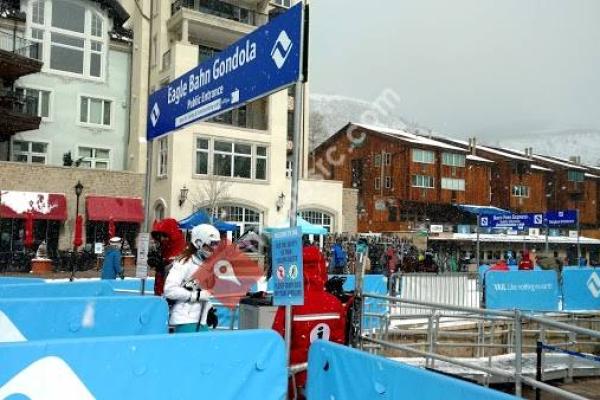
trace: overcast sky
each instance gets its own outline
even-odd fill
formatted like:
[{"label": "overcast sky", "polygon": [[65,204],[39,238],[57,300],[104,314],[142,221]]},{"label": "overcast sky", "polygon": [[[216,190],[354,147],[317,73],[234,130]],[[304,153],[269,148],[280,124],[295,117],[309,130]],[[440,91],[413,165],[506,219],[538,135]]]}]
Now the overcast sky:
[{"label": "overcast sky", "polygon": [[394,89],[401,98],[400,115],[411,121],[457,136],[511,136],[519,133],[571,129],[600,130],[600,0],[311,0],[311,93],[342,95],[372,101],[386,88]]}]

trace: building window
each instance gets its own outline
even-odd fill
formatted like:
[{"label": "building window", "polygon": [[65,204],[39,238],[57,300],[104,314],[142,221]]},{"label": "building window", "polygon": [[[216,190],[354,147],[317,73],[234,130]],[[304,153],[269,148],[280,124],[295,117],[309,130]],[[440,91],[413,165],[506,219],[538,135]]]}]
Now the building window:
[{"label": "building window", "polygon": [[374,166],[376,167],[380,167],[381,165],[382,158],[381,154],[376,154],[374,157]]},{"label": "building window", "polygon": [[[52,70],[94,78],[101,78],[103,74],[103,64],[106,40],[104,19],[101,14],[80,4],[63,0],[51,0],[51,7],[46,8],[43,0],[31,2],[31,25],[30,36],[33,41],[39,43],[38,58]],[[49,54],[43,54],[42,49],[44,40],[49,41]]]},{"label": "building window", "polygon": [[158,167],[158,176],[163,177],[167,176],[168,164],[168,138],[164,137],[158,141],[159,148],[158,161],[159,162]]},{"label": "building window", "polygon": [[36,104],[37,114],[39,117],[46,118],[50,118],[50,91],[34,89],[30,88],[17,88],[16,90],[17,94],[35,99]]},{"label": "building window", "polygon": [[465,166],[465,162],[466,156],[462,154],[451,153],[447,153],[445,151],[442,155],[442,159],[443,165],[447,166],[458,167],[463,167]]},{"label": "building window", "polygon": [[333,218],[332,215],[316,210],[305,210],[301,212],[301,217],[311,224],[322,226],[329,232],[333,231],[332,230],[332,222]]},{"label": "building window", "polygon": [[164,219],[165,215],[165,208],[163,204],[159,203],[160,204],[157,204],[154,210],[155,216],[155,220],[160,220]]},{"label": "building window", "polygon": [[288,8],[291,7],[291,0],[272,0],[272,2],[273,4]]},{"label": "building window", "polygon": [[80,103],[80,122],[88,124],[107,126],[107,127],[111,125],[111,101],[100,99],[82,96]]},{"label": "building window", "polygon": [[[233,142],[221,140],[214,140],[200,137],[196,139],[196,157],[195,174],[200,175],[206,175],[210,174],[218,176],[247,179],[263,180],[267,180],[268,151],[267,147],[248,143]],[[212,160],[212,164],[208,163]]]},{"label": "building window", "polygon": [[206,209],[208,214],[218,218],[221,220],[238,226],[237,232],[233,232],[234,239],[249,231],[253,231],[257,233],[260,233],[262,229],[262,225],[263,217],[262,213],[257,210],[239,205],[232,205],[230,206],[218,207],[218,212],[214,213],[210,209]]},{"label": "building window", "polygon": [[515,197],[528,198],[529,196],[529,186],[517,185],[512,187],[512,195]]},{"label": "building window", "polygon": [[384,156],[384,164],[387,166],[391,165],[391,153],[385,153]]},{"label": "building window", "polygon": [[78,156],[81,160],[80,166],[87,168],[98,169],[110,169],[110,150],[106,149],[95,148],[87,147],[78,147]]},{"label": "building window", "polygon": [[208,175],[209,157],[209,140],[204,138],[196,138],[196,163],[195,174],[202,175]]},{"label": "building window", "polygon": [[463,179],[447,178],[442,178],[441,183],[441,188],[444,189],[458,191],[465,191],[465,180]]},{"label": "building window", "polygon": [[412,149],[412,161],[418,163],[433,164],[435,161],[434,151],[423,150],[421,149]]},{"label": "building window", "polygon": [[375,184],[374,182],[375,190],[379,190],[381,187],[381,178],[377,177],[376,179],[375,177]]},{"label": "building window", "polygon": [[385,179],[385,188],[388,189],[392,188],[392,178],[390,176],[386,176]]},{"label": "building window", "polygon": [[413,175],[412,178],[412,187],[429,188],[434,188],[434,178],[430,176],[418,175]]},{"label": "building window", "polygon": [[198,45],[199,52],[198,63],[200,64],[203,62],[212,58],[222,50],[202,45]]},{"label": "building window", "polygon": [[568,173],[568,181],[571,182],[583,182],[585,177],[584,172],[580,171],[573,170],[569,170]]},{"label": "building window", "polygon": [[17,162],[43,164],[46,164],[48,144],[41,142],[34,142],[17,140],[13,140],[12,145],[12,160]]}]

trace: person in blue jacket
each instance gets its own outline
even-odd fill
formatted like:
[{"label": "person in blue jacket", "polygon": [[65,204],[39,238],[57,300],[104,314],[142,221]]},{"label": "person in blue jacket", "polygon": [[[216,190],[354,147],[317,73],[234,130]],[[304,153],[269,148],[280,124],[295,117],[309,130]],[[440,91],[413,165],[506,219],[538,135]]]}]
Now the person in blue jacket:
[{"label": "person in blue jacket", "polygon": [[102,267],[101,279],[116,279],[117,275],[124,279],[124,275],[121,260],[121,238],[117,237],[114,237],[109,240],[109,246],[107,246]]}]

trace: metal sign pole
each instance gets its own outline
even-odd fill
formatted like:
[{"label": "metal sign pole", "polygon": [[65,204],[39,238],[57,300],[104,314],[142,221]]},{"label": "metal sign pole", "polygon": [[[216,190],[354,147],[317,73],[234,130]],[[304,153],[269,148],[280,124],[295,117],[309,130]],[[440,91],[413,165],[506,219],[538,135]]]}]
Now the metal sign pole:
[{"label": "metal sign pole", "polygon": [[[298,191],[301,157],[303,118],[303,106],[304,102],[303,95],[303,81],[304,79],[302,70],[295,86],[294,119],[293,146],[293,163],[292,168],[291,191],[290,220],[290,227],[295,228],[297,225],[298,199]],[[292,305],[285,305],[285,339],[287,364],[290,365],[290,358],[292,330]],[[303,10],[300,37],[300,59],[301,65],[303,65],[304,37],[304,12]],[[298,1],[304,7],[303,0]]]},{"label": "metal sign pole", "polygon": [[545,251],[546,255],[548,255],[549,249],[549,222],[546,223],[545,241]]},{"label": "metal sign pole", "polygon": [[479,268],[480,262],[480,230],[481,216],[479,212],[477,215],[476,240],[476,256],[477,268]]},{"label": "metal sign pole", "polygon": [[576,215],[577,219],[576,223],[577,231],[577,257],[578,255],[577,263],[578,267],[580,264],[582,255],[581,251],[580,238],[581,233],[580,232],[580,211],[578,207],[576,210]]}]

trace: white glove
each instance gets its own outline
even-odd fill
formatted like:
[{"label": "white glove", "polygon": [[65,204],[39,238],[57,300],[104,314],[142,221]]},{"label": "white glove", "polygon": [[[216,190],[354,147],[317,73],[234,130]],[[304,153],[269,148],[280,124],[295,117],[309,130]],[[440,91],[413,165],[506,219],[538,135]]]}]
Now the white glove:
[{"label": "white glove", "polygon": [[200,290],[194,290],[190,292],[190,297],[188,301],[188,302],[193,303],[195,303],[199,301],[200,295]]}]

